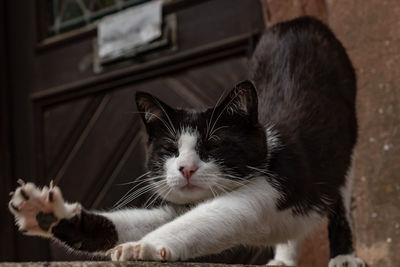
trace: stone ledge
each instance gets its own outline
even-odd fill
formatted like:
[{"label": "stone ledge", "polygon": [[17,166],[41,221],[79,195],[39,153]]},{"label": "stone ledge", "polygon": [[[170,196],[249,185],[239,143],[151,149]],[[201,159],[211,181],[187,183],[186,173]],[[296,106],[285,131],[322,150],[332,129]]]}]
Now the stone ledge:
[{"label": "stone ledge", "polygon": [[225,264],[205,263],[174,262],[170,263],[152,262],[122,262],[100,261],[73,261],[71,262],[8,262],[0,263],[0,267],[95,267],[99,266],[106,267],[160,267],[222,267],[226,266],[233,267],[256,266],[257,265],[229,265]]}]

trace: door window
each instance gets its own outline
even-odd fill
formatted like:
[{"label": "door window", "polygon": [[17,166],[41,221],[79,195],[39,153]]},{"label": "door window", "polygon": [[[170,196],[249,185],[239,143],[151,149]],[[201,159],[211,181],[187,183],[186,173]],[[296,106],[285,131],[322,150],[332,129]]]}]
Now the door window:
[{"label": "door window", "polygon": [[49,24],[48,28],[49,36],[54,36],[88,25],[105,16],[117,12],[126,8],[146,2],[150,0],[47,0],[47,6],[49,13]]}]

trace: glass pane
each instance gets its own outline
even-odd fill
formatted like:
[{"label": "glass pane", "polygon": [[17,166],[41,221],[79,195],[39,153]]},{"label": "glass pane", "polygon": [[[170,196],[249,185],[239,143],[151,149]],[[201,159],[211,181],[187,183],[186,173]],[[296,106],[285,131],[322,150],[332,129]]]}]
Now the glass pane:
[{"label": "glass pane", "polygon": [[72,1],[62,1],[64,2],[62,6],[60,14],[62,23],[70,21],[74,19],[82,19],[83,15],[84,15],[84,11],[80,5],[76,2]]},{"label": "glass pane", "polygon": [[52,36],[70,31],[89,24],[107,15],[117,12],[126,8],[146,2],[151,0],[47,0],[49,13],[49,35]]}]

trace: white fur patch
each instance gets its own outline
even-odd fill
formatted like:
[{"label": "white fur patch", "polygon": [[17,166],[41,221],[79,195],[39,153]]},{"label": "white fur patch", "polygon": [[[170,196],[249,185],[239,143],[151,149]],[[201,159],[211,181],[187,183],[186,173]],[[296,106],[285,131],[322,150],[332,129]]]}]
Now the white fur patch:
[{"label": "white fur patch", "polygon": [[366,266],[364,262],[359,258],[351,254],[347,255],[339,255],[329,261],[328,267],[341,267],[345,266],[350,267],[364,267]]},{"label": "white fur patch", "polygon": [[193,209],[176,218],[173,222],[163,225],[144,237],[141,242],[148,244],[155,244],[167,248],[171,253],[173,259],[179,259],[183,260],[195,257],[219,252],[240,243],[244,245],[258,246],[273,245],[286,242],[293,239],[300,239],[322,220],[318,213],[311,213],[307,216],[294,216],[291,210],[280,211],[276,210],[276,201],[280,194],[266,181],[265,177],[259,177],[251,180],[248,184],[228,193],[201,203]]},{"label": "white fur patch", "polygon": [[[50,187],[46,186],[40,189],[32,183],[24,183],[19,187],[17,188],[9,204],[9,208],[15,217],[16,224],[18,225],[20,231],[25,231],[26,235],[42,236],[48,238],[52,237],[51,227],[57,224],[62,219],[69,219],[81,213],[81,206],[77,203],[71,204],[64,202],[60,189],[51,183]],[[40,213],[53,214],[55,221],[50,225],[49,229],[41,229],[37,216]]]},{"label": "white fur patch", "polygon": [[[166,183],[169,188],[167,189],[161,187],[157,192],[166,199],[173,202],[182,204],[187,203],[191,203],[214,197],[218,189],[214,188],[221,175],[219,168],[215,163],[202,161],[196,150],[196,146],[198,141],[198,132],[192,129],[183,129],[178,139],[178,147],[179,155],[176,157],[171,157],[166,160],[164,167],[166,175]],[[191,190],[183,190],[181,189],[189,183],[178,169],[182,166],[191,166],[194,165],[198,167],[197,171],[190,177],[190,184],[199,188]]]},{"label": "white fur patch", "polygon": [[288,241],[287,243],[283,243],[276,245],[274,259],[270,260],[267,265],[274,266],[297,266],[298,245],[298,241],[292,240],[294,241]]},{"label": "white fur patch", "polygon": [[265,128],[267,140],[268,153],[267,157],[268,159],[271,158],[271,154],[276,151],[280,149],[281,145],[281,143],[279,139],[279,135],[272,125],[266,125]]},{"label": "white fur patch", "polygon": [[193,131],[189,132],[190,131],[184,131],[180,136],[178,140],[178,147],[179,155],[175,160],[176,167],[179,169],[179,166],[192,165],[200,165],[201,163],[200,157],[196,151],[196,146],[198,139],[198,133]]},{"label": "white fur patch", "polygon": [[116,228],[118,235],[118,244],[130,241],[135,241],[139,240],[148,233],[152,231],[162,225],[174,219],[180,213],[171,207],[166,206],[161,208],[149,209],[130,209],[120,210],[112,212],[100,212],[97,214],[104,216],[113,222]]},{"label": "white fur patch", "polygon": [[352,188],[354,173],[354,151],[351,157],[351,164],[347,173],[346,177],[345,184],[340,190],[344,205],[346,218],[348,221],[350,228],[352,229],[351,207]]}]

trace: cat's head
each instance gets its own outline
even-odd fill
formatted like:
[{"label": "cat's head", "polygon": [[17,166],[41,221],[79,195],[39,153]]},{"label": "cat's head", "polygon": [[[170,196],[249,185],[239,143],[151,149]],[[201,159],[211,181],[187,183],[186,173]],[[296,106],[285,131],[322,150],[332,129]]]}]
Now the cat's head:
[{"label": "cat's head", "polygon": [[197,202],[234,189],[246,183],[254,173],[253,167],[258,168],[265,166],[267,151],[265,131],[258,121],[258,103],[256,90],[251,82],[245,81],[238,84],[223,100],[219,100],[214,107],[202,111],[183,109],[174,109],[148,93],[138,92],[136,96],[137,106],[146,127],[148,138],[148,167],[151,173],[150,180],[158,194],[166,200],[181,204]]}]

